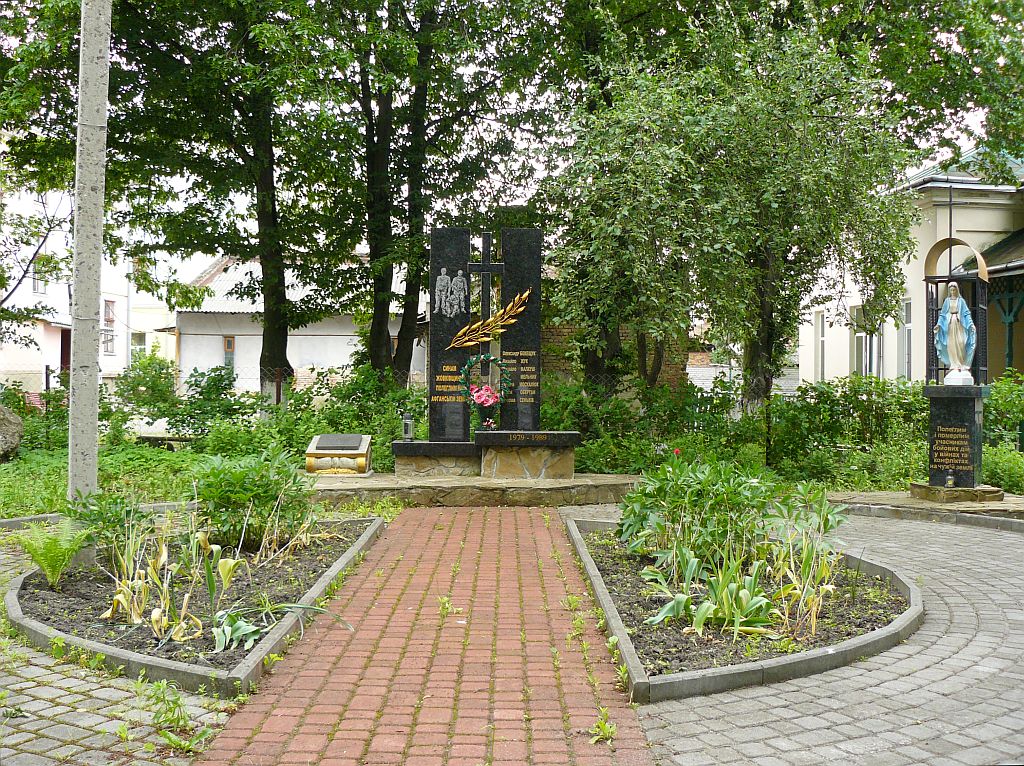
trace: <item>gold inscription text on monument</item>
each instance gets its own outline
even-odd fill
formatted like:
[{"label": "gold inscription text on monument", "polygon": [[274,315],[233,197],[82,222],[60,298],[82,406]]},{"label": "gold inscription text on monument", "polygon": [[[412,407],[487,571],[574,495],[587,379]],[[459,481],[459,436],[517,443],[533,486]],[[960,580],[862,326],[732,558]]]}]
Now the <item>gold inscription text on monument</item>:
[{"label": "gold inscription text on monument", "polygon": [[969,471],[974,470],[974,466],[971,453],[969,432],[966,426],[937,426],[932,442],[930,466],[931,470],[946,471]]}]

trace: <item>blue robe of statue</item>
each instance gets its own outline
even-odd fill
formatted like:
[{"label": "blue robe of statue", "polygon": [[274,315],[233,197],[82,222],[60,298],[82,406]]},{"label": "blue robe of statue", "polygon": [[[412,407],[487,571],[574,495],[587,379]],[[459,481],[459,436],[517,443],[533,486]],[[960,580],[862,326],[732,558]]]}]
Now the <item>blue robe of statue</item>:
[{"label": "blue robe of statue", "polygon": [[[934,341],[935,347],[939,358],[944,366],[949,367],[955,366],[955,359],[951,360],[949,345],[950,309],[950,298],[946,297],[939,315]],[[976,328],[969,307],[961,294],[958,301],[958,316],[965,335],[965,342],[963,356],[963,365],[965,369],[969,369],[973,361],[977,337]]]}]

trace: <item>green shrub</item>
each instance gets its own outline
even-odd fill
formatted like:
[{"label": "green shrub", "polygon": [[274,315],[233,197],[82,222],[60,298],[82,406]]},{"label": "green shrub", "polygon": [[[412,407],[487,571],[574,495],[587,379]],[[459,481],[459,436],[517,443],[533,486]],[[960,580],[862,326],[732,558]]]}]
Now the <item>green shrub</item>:
[{"label": "green shrub", "polygon": [[627,434],[644,432],[639,427],[641,419],[637,417],[641,402],[623,392],[609,394],[602,390],[600,396],[594,397],[590,396],[581,382],[565,380],[557,376],[545,376],[542,381],[541,426],[543,430],[558,430],[579,431],[585,440],[606,436],[615,437]]},{"label": "green shrub", "polygon": [[929,407],[923,393],[921,384],[866,376],[854,375],[827,381],[802,384],[794,395],[789,397],[776,396],[771,403],[772,434],[770,464],[777,465],[787,460],[794,461],[803,455],[838,445],[854,445],[869,446],[899,438],[925,438]]},{"label": "green shrub", "polygon": [[982,474],[984,483],[1001,488],[1005,491],[1014,494],[1024,494],[1024,455],[1008,444],[1001,444],[992,446],[983,446]]},{"label": "green shrub", "polygon": [[675,436],[690,432],[700,432],[708,434],[722,434],[728,430],[732,412],[738,403],[738,388],[720,375],[714,382],[711,391],[707,391],[687,381],[675,386],[662,385],[642,388],[640,392],[644,410],[643,425],[653,434],[664,436]]},{"label": "green shrub", "polygon": [[114,393],[115,407],[132,418],[140,418],[152,422],[161,418],[169,417],[176,412],[181,403],[175,391],[176,366],[174,362],[159,355],[157,345],[149,353],[137,352],[133,354],[130,364],[118,377],[115,383]]},{"label": "green shrub", "polygon": [[27,528],[12,535],[12,539],[28,554],[43,573],[52,589],[57,590],[63,576],[75,555],[84,545],[90,534],[90,529],[84,529],[69,519],[65,519],[53,527],[43,524],[30,524]]},{"label": "green shrub", "polygon": [[1011,367],[991,383],[990,394],[984,404],[984,429],[986,438],[992,442],[1006,442],[1016,445],[1020,438],[1021,427],[1024,422],[1024,375]]},{"label": "green shrub", "polygon": [[0,404],[9,408],[23,420],[24,432],[20,447],[22,451],[37,449],[64,448],[68,443],[68,404],[67,373],[61,373],[62,386],[40,393],[41,408],[27,404],[25,397],[25,391],[21,383],[0,384]]},{"label": "green shrub", "polygon": [[926,479],[927,475],[928,443],[922,439],[896,438],[891,441],[869,446],[823,447],[780,463],[776,469],[781,476],[792,481],[816,481],[828,484],[830,488],[860,491],[907,491],[910,481]]},{"label": "green shrub", "polygon": [[186,382],[187,393],[181,403],[168,418],[169,429],[174,433],[199,440],[199,447],[214,421],[244,418],[259,412],[261,397],[257,394],[234,391],[236,375],[232,369],[225,367],[214,367],[207,371],[193,370]]},{"label": "green shrub", "polygon": [[302,475],[280,448],[273,447],[260,454],[238,458],[212,457],[196,473],[196,496],[200,503],[200,513],[209,526],[212,541],[227,547],[255,551],[260,549],[266,536],[271,535],[282,541],[290,539],[311,520],[312,508],[310,502],[312,492],[308,478]]}]

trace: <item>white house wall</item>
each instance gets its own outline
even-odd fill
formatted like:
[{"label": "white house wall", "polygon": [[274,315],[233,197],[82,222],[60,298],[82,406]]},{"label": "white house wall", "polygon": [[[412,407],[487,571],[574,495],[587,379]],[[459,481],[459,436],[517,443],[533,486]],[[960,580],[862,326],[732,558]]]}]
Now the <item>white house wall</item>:
[{"label": "white house wall", "polygon": [[[236,389],[252,391],[259,391],[259,371],[262,346],[262,326],[249,314],[179,312],[177,321],[179,370],[183,381],[193,369],[205,370],[225,364],[225,337],[234,337],[234,366],[237,376]],[[343,316],[330,318],[289,332],[288,359],[294,368],[319,367],[344,367],[351,364],[352,357],[359,346],[359,339],[351,317]],[[417,346],[412,365],[414,371],[422,371],[424,367],[424,348]],[[392,320],[391,333],[396,336],[400,325],[398,320]]]},{"label": "white house wall", "polygon": [[[913,230],[917,246],[915,256],[902,266],[906,298],[911,303],[911,379],[923,380],[926,374],[926,312],[924,282],[924,257],[935,242],[950,236],[948,197],[948,187],[922,189],[917,203],[921,216]],[[1024,225],[1024,202],[1020,193],[963,189],[955,189],[952,236],[965,240],[981,252]],[[839,322],[830,327],[826,324],[824,338],[824,379],[848,375],[853,371],[853,331],[846,324]],[[814,323],[817,309],[812,309],[800,327],[798,355],[801,381],[814,381],[822,378],[818,363],[821,358]],[[882,330],[882,362],[879,372],[882,377],[895,378],[905,373],[900,357],[901,341],[897,323],[889,321]],[[850,310],[862,303],[862,297],[852,284],[848,284],[842,298],[842,318],[848,317]],[[962,263],[970,254],[966,247],[953,250],[954,266]],[[1002,341],[990,342],[990,365],[1002,369],[994,347]],[[834,315],[834,302],[824,308],[828,316]],[[946,260],[940,260],[940,271],[946,272]]]}]

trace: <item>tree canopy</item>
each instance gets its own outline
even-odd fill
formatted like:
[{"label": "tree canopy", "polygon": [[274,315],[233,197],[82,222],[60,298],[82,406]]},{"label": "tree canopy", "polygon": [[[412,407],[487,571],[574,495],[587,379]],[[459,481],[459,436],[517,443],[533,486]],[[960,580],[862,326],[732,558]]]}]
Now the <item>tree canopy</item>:
[{"label": "tree canopy", "polygon": [[[893,160],[912,162],[906,150],[956,148],[965,137],[981,144],[984,172],[999,175],[1001,152],[1020,153],[1024,135],[1020,104],[1024,79],[1024,11],[1019,0],[864,0],[823,5],[773,0],[691,0],[671,5],[653,0],[562,0],[554,4],[531,0],[215,0],[199,4],[177,0],[115,0],[111,84],[108,245],[115,257],[132,258],[138,285],[181,305],[195,302],[198,294],[175,283],[157,284],[152,266],[163,253],[224,255],[261,264],[254,280],[238,289],[263,304],[263,366],[288,369],[287,332],[336,311],[366,310],[370,318],[368,357],[375,367],[405,373],[412,357],[430,226],[449,224],[492,226],[502,206],[521,200],[539,166],[534,155],[547,142],[574,144],[579,150],[548,193],[566,217],[560,261],[593,299],[570,316],[584,328],[591,369],[606,369],[626,322],[657,345],[682,327],[693,310],[709,314],[709,288],[717,278],[742,301],[726,319],[748,316],[757,289],[750,272],[731,270],[730,249],[696,259],[693,242],[752,253],[755,234],[732,221],[727,209],[761,217],[767,231],[785,221],[800,228],[799,246],[807,248],[813,225],[834,226],[786,205],[839,203],[836,163],[805,162],[817,135],[851,147],[864,120],[849,105],[870,103],[873,130],[891,132]],[[8,162],[23,183],[39,190],[71,188],[78,11],[75,3],[21,0],[0,8],[0,129],[11,133]],[[791,173],[756,200],[722,166],[722,157],[669,141],[707,140],[727,157],[747,156],[749,175],[774,169]],[[815,268],[794,268],[785,296],[806,290]],[[769,136],[761,115],[794,119]],[[793,189],[816,173],[819,197]],[[288,300],[287,281],[307,286],[300,300]],[[683,183],[700,173],[720,188]],[[397,310],[401,326],[394,344],[388,324]],[[877,284],[879,307],[893,290],[883,281]],[[397,274],[406,282],[402,295],[392,292]],[[682,209],[709,217],[680,220]],[[762,236],[762,249],[785,241]],[[572,124],[565,124],[566,110],[580,110]],[[683,188],[695,197],[677,208]],[[758,162],[751,135],[763,142]]]},{"label": "tree canopy", "polygon": [[894,314],[903,289],[900,262],[911,253],[912,208],[908,195],[896,189],[911,157],[895,134],[892,116],[879,106],[884,83],[864,76],[854,79],[837,51],[815,34],[796,29],[742,35],[727,25],[694,31],[689,51],[703,51],[684,65],[670,57],[645,68],[631,65],[609,71],[610,106],[596,113],[583,109],[565,170],[551,185],[564,233],[557,252],[559,306],[599,342],[603,328],[629,324],[660,339],[685,327],[691,317],[702,317],[744,345],[745,394],[751,402],[765,399],[805,309],[853,281],[865,297],[865,313],[879,321]]}]

